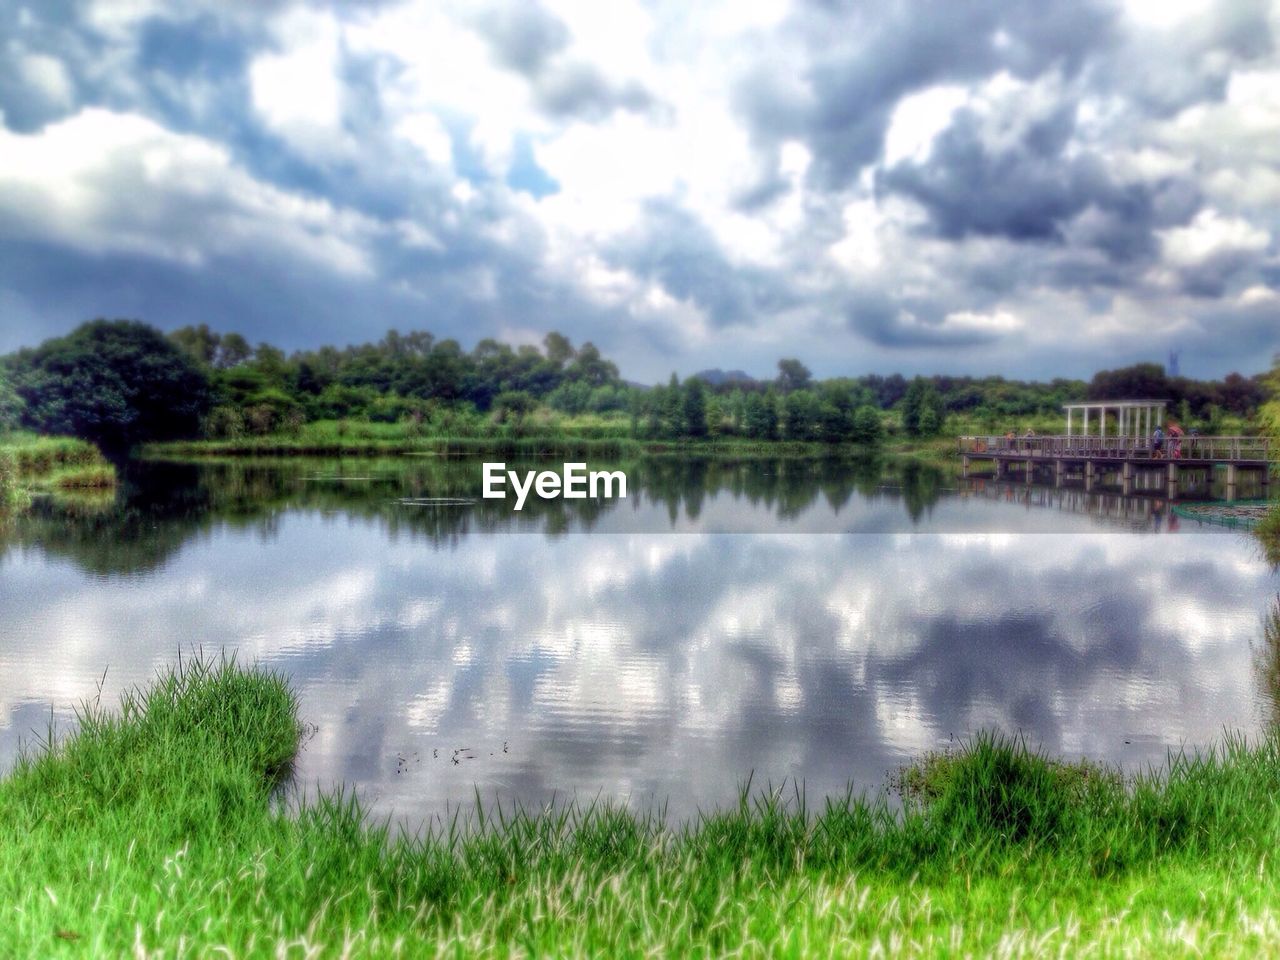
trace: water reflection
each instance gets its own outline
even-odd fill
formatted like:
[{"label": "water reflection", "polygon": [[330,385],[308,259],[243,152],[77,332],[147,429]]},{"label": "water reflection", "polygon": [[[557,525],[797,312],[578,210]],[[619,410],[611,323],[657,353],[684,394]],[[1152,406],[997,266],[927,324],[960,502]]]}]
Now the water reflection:
[{"label": "water reflection", "polygon": [[[89,571],[105,575],[143,573],[160,567],[188,542],[223,528],[254,530],[261,537],[271,537],[281,516],[299,511],[376,520],[389,538],[409,537],[448,547],[467,535],[505,532],[559,535],[576,532],[623,533],[743,532],[884,533],[905,531],[1061,533],[1119,526],[1137,530],[1175,530],[1180,524],[1165,499],[1067,487],[1058,489],[979,479],[961,479],[920,463],[829,458],[743,460],[654,457],[623,464],[592,464],[592,468],[622,468],[628,473],[630,496],[625,500],[568,500],[531,497],[520,513],[507,501],[481,499],[479,461],[438,459],[229,461],[209,463],[132,462],[126,466],[118,496],[104,500],[40,500],[30,511],[0,527],[0,552],[23,545],[70,558]],[[513,469],[546,468],[546,461],[511,465]],[[1192,528],[1218,529],[1192,522]]]},{"label": "water reflection", "polygon": [[[304,715],[319,728],[302,757],[299,774],[308,782],[355,781],[383,810],[414,818],[482,792],[540,802],[554,792],[670,801],[676,814],[727,801],[740,778],[802,777],[812,793],[879,784],[887,770],[918,752],[980,728],[1020,729],[1050,750],[1135,764],[1160,761],[1167,746],[1210,742],[1226,728],[1257,731],[1275,718],[1274,688],[1263,681],[1259,613],[1276,597],[1276,578],[1240,535],[1167,539],[1099,531],[1089,514],[1063,513],[1082,533],[909,533],[911,523],[940,530],[990,510],[1034,519],[1056,511],[947,492],[901,474],[844,481],[816,466],[801,485],[790,464],[747,468],[671,463],[658,469],[637,503],[605,510],[589,523],[551,503],[532,523],[567,519],[554,536],[497,536],[482,511],[468,516],[398,509],[391,493],[448,489],[427,465],[399,478],[364,469],[322,479],[241,465],[134,486],[122,514],[106,511],[71,524],[46,505],[19,533],[0,563],[0,764],[12,757],[18,737],[42,728],[51,704],[63,717],[108,668],[107,695],[145,679],[184,645],[231,649],[286,671],[301,689]],[[881,534],[604,533],[608,516],[669,509],[677,496],[673,527],[748,502],[771,518],[839,515],[875,525],[891,507],[898,525]]]}]

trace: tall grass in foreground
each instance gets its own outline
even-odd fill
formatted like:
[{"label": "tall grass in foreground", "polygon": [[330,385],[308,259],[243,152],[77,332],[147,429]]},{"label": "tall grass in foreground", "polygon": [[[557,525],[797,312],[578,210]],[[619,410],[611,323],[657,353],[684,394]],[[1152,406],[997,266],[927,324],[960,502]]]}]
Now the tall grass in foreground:
[{"label": "tall grass in foreground", "polygon": [[225,661],[198,660],[161,674],[150,687],[125,694],[118,714],[86,705],[75,734],[23,758],[0,784],[0,956],[164,956],[613,955],[842,955],[872,952],[1030,955],[1150,952],[1248,954],[1275,944],[1280,933],[1280,893],[1273,854],[1280,837],[1280,745],[1232,738],[1200,756],[1173,755],[1165,768],[1129,783],[1094,767],[1063,768],[1014,740],[982,735],[952,754],[933,756],[908,775],[902,810],[846,793],[809,807],[801,789],[744,789],[737,804],[680,826],[603,803],[530,812],[491,807],[409,837],[367,820],[356,797],[338,792],[287,813],[271,800],[299,744],[296,701],[282,677]]},{"label": "tall grass in foreground", "polygon": [[1262,545],[1264,556],[1272,567],[1280,567],[1280,502],[1277,502],[1253,528],[1253,532]]}]

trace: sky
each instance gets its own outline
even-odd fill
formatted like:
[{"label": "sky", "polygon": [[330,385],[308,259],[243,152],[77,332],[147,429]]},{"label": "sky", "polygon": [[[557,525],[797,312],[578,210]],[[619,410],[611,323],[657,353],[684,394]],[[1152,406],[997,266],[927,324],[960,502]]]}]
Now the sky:
[{"label": "sky", "polygon": [[597,345],[633,380],[719,367],[769,376],[779,356],[798,356],[821,376],[900,371],[992,374],[1045,379],[1178,354],[1181,372],[1202,377],[1265,369],[1280,342],[1280,0],[848,0],[684,2],[625,0],[314,2],[203,0],[0,0],[0,352],[35,343],[95,316],[139,317],[166,330],[197,322],[290,349],[376,340],[388,329],[425,329],[469,347],[483,337],[535,344],[552,328]]}]

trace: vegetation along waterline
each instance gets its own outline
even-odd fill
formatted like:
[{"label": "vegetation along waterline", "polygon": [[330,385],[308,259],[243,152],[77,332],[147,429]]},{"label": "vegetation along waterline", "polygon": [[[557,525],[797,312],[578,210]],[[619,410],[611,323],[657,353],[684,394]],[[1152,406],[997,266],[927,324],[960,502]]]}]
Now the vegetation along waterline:
[{"label": "vegetation along waterline", "polygon": [[72,437],[45,437],[24,433],[0,434],[0,508],[12,508],[26,505],[33,493],[52,493],[56,495],[73,495],[86,492],[109,491],[115,487],[117,480],[116,468],[92,443]]},{"label": "vegetation along waterline", "polygon": [[933,438],[979,433],[1058,429],[1063,402],[1138,396],[1165,397],[1184,426],[1208,434],[1249,431],[1269,392],[1267,377],[1232,374],[1213,382],[1168,375],[1155,363],[1099,372],[1089,381],[1058,378],[1047,382],[1008,380],[1002,377],[869,375],[818,379],[796,358],[779,359],[775,376],[758,379],[737,371],[708,370],[655,385],[629,383],[591,342],[575,346],[563,334],[549,333],[540,346],[482,340],[470,350],[424,331],[388,333],[380,342],[286,353],[266,342],[252,347],[239,335],[190,326],[166,335],[140,322],[97,320],[59,337],[0,359],[0,430],[21,427],[43,433],[80,435],[111,452],[150,442],[208,440],[221,452],[237,449],[301,453],[384,452],[398,447],[483,446],[532,440],[579,449],[594,442],[703,443],[723,441],[872,447],[882,443],[907,445],[929,456]]},{"label": "vegetation along waterline", "polygon": [[897,777],[903,803],[846,794],[813,802],[796,788],[744,788],[738,804],[683,825],[602,803],[526,812],[485,806],[410,836],[366,819],[358,798],[342,791],[292,805],[277,799],[304,734],[291,688],[279,674],[198,658],[159,675],[149,687],[126,694],[115,713],[92,701],[81,709],[76,731],[24,755],[0,783],[0,839],[9,853],[0,869],[0,952],[7,956],[92,955],[280,955],[508,955],[513,945],[533,954],[700,955],[870,951],[1038,954],[1147,952],[1253,954],[1280,936],[1280,879],[1273,852],[1280,839],[1280,740],[1227,738],[1212,751],[1171,756],[1165,768],[1127,781],[1103,767],[1050,761],[1020,741],[982,734],[949,754],[929,756]]}]

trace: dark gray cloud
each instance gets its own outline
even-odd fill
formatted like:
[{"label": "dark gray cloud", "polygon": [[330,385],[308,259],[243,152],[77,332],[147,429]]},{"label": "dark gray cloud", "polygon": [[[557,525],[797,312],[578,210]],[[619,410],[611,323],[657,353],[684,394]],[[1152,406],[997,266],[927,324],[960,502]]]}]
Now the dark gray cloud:
[{"label": "dark gray cloud", "polygon": [[654,202],[646,206],[641,224],[605,250],[606,259],[613,265],[626,268],[642,278],[656,281],[674,297],[694,303],[717,326],[757,322],[762,316],[794,306],[798,300],[783,277],[769,270],[744,268],[731,263],[710,231],[694,216],[679,206],[664,202]]},{"label": "dark gray cloud", "polygon": [[798,8],[790,26],[811,53],[802,79],[809,95],[801,101],[777,92],[776,65],[765,62],[746,74],[738,96],[754,123],[757,136],[765,142],[801,134],[814,151],[813,180],[826,187],[847,186],[864,166],[878,159],[893,109],[903,96],[939,83],[977,80],[1005,70],[1020,78],[1033,78],[1054,70],[1073,75],[1090,55],[1106,48],[1113,40],[1114,10],[1100,3],[1046,4],[1032,0],[986,0],[948,5],[914,0],[877,3],[854,0],[844,3],[808,4]]},{"label": "dark gray cloud", "polygon": [[[1199,190],[1192,179],[1172,177],[1151,182],[1125,183],[1116,179],[1104,156],[1090,150],[1068,152],[1075,129],[1075,103],[1057,105],[1049,115],[1028,124],[1019,137],[994,148],[985,141],[982,121],[971,111],[962,109],[936,141],[930,159],[924,163],[905,161],[882,171],[877,178],[878,189],[910,196],[928,211],[931,229],[942,237],[956,241],[971,236],[999,237],[1016,242],[1070,246],[1070,256],[1054,270],[1064,285],[1122,285],[1135,263],[1150,262],[1159,252],[1156,231],[1188,222],[1200,206]],[[1102,254],[1102,258],[1083,259],[1077,254],[1092,249]]]},{"label": "dark gray cloud", "polygon": [[536,76],[553,56],[562,51],[569,43],[571,35],[564,23],[535,1],[516,4],[500,4],[489,7],[475,17],[477,27],[490,43],[497,60],[505,66],[532,77]]},{"label": "dark gray cloud", "polygon": [[565,23],[537,2],[514,4],[496,4],[474,16],[474,27],[488,43],[498,63],[525,76],[531,82],[538,105],[552,116],[599,120],[618,110],[646,113],[657,106],[657,101],[643,85],[636,81],[614,82],[592,64],[563,55],[571,42],[571,34]]},{"label": "dark gray cloud", "polygon": [[537,78],[536,89],[539,104],[551,114],[562,117],[569,116],[585,119],[602,119],[617,110],[645,113],[657,107],[657,101],[643,85],[633,81],[617,84],[610,82],[600,70],[589,64],[572,63],[545,71]]}]

